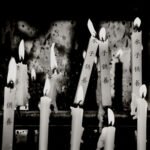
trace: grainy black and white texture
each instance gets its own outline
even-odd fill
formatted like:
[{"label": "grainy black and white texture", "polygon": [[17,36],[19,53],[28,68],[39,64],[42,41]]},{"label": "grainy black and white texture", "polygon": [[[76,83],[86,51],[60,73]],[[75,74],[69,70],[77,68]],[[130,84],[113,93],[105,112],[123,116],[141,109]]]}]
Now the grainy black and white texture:
[{"label": "grainy black and white texture", "polygon": [[[124,109],[129,109],[129,105],[131,100],[131,42],[132,22],[139,13],[142,20],[143,40],[143,82],[149,87],[150,83],[148,70],[149,66],[150,48],[150,30],[149,26],[150,22],[146,20],[137,8],[133,8],[133,10],[123,9],[126,15],[125,17],[112,9],[108,10],[109,14],[107,15],[102,15],[101,11],[98,13],[86,15],[82,17],[74,17],[74,15],[65,18],[63,17],[58,18],[53,16],[51,20],[50,16],[45,19],[41,17],[33,17],[26,15],[26,17],[7,17],[0,22],[0,49],[1,53],[0,58],[0,105],[2,110],[3,106],[4,92],[4,87],[6,84],[6,80],[8,68],[8,64],[11,56],[14,56],[18,63],[18,46],[21,39],[24,39],[25,43],[25,58],[24,63],[28,64],[29,86],[29,92],[30,96],[29,105],[30,110],[39,110],[38,105],[40,98],[43,94],[43,90],[45,79],[45,73],[50,73],[49,58],[49,52],[52,42],[56,43],[55,51],[58,64],[58,68],[63,74],[57,84],[58,91],[57,100],[58,110],[70,110],[70,106],[73,102],[77,86],[83,63],[82,52],[87,49],[88,41],[90,37],[90,34],[87,27],[87,19],[90,17],[98,34],[100,27],[105,27],[109,41],[109,48],[111,75],[111,93],[113,102],[116,103],[116,88],[120,83],[115,83],[116,79],[115,73],[119,75],[119,72],[115,72],[115,65],[118,61],[115,57],[116,52],[120,49],[122,49],[124,53],[121,59],[123,66],[122,82],[122,95],[119,95]],[[86,95],[84,109],[87,110],[93,110],[97,111],[100,100],[101,101],[100,71],[98,65],[94,65],[87,93]],[[50,127],[49,136],[49,148],[54,150],[61,149],[69,150],[70,142],[70,126],[65,124],[67,119],[64,119],[64,124],[59,124]],[[117,126],[116,137],[116,150],[123,149],[136,149],[136,146],[134,133],[135,127],[129,127],[125,128],[122,124],[122,126]],[[96,149],[96,146],[99,135],[98,128],[98,120],[91,123],[91,126],[88,125],[92,119],[88,121],[84,121],[83,126],[85,127],[85,131],[83,135],[83,143],[80,145],[82,150],[86,149],[91,150]],[[17,150],[21,147],[25,149],[29,148],[29,144],[31,149],[38,149],[38,131],[31,130],[28,135],[29,140],[25,144],[26,137],[22,135],[22,139],[16,137],[15,142],[15,149]],[[30,71],[33,66],[35,68],[37,75],[37,81],[31,81],[30,75]],[[122,120],[123,124],[130,124],[131,120]],[[148,99],[150,99],[150,92],[148,92]],[[148,136],[148,147],[149,145],[149,134]],[[63,122],[61,117],[59,122]],[[38,119],[34,121],[38,124]],[[118,11],[122,11],[119,7]],[[110,14],[114,12],[114,16]],[[33,136],[35,132],[37,136]],[[18,142],[22,140],[22,144]]]}]

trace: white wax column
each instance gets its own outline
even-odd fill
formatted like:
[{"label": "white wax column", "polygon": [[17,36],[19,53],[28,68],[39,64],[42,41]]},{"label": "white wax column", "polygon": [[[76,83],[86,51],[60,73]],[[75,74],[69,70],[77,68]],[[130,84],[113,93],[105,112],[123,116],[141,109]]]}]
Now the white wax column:
[{"label": "white wax column", "polygon": [[[101,72],[101,89],[102,101],[102,105],[105,106],[111,106],[112,102],[111,101],[111,90],[110,77],[110,73],[109,62],[110,58],[109,60],[108,45],[108,38],[106,41],[104,37],[104,41],[103,39],[102,41],[100,37],[99,47],[100,64]],[[101,29],[99,34],[103,34],[102,32],[106,32],[104,28]],[[98,35],[101,37],[102,35]],[[107,33],[103,33],[105,34]],[[104,35],[105,36],[107,35]]]},{"label": "white wax column", "polygon": [[137,150],[146,150],[146,144],[147,138],[146,140],[147,122],[147,108],[148,106],[146,100],[144,98],[141,98],[137,99]]},{"label": "white wax column", "polygon": [[11,89],[7,87],[5,87],[4,100],[4,109],[3,122],[3,126],[2,143],[2,150],[12,150],[13,148],[13,139],[14,133],[13,135],[14,131],[14,117],[15,101],[15,96],[16,90],[15,88]]},{"label": "white wax column", "polygon": [[108,127],[107,128],[107,132],[105,142],[104,150],[114,150],[115,134],[116,128],[112,126]]},{"label": "white wax column", "polygon": [[54,111],[55,111],[59,110],[57,108],[56,100],[57,94],[57,81],[58,83],[57,79],[59,76],[59,75],[54,73],[51,78],[50,81],[51,90],[49,91],[48,96],[49,97],[52,99],[51,105],[52,103],[54,107]]},{"label": "white wax column", "polygon": [[14,125],[14,116],[15,102],[15,98],[16,90],[15,86],[16,80],[16,62],[14,58],[11,58],[8,68],[7,84],[11,86],[9,87],[5,87],[4,92],[4,105],[3,122],[3,127],[2,144],[2,150],[12,150],[13,148],[13,141]]},{"label": "white wax column", "polygon": [[20,63],[18,63],[17,66],[17,77],[16,92],[16,106],[25,106],[27,104],[29,96],[28,91],[28,80],[27,69],[27,65]]},{"label": "white wax column", "polygon": [[[82,69],[78,85],[77,90],[78,92],[78,89],[81,85],[83,88],[83,92],[84,94],[83,99],[81,103],[83,104],[84,102],[85,97],[87,90],[91,74],[94,62],[95,57],[97,50],[98,46],[98,42],[96,41],[98,41],[95,37],[91,36],[91,38],[90,38],[88,46],[86,55]],[[79,103],[78,99],[77,98],[77,93],[76,91],[75,100],[74,98],[74,103]]]},{"label": "white wax column", "polygon": [[[131,38],[132,44],[132,93],[136,95],[138,98],[139,94],[139,89],[142,84],[142,33],[141,31],[137,31],[133,30]],[[132,101],[135,101],[134,97],[132,97]],[[136,21],[135,19],[134,23]]]},{"label": "white wax column", "polygon": [[39,150],[47,150],[48,148],[48,139],[49,127],[49,123],[50,109],[51,99],[49,97],[45,96],[43,96],[42,98],[41,96],[40,105],[40,126],[39,141]]},{"label": "white wax column", "polygon": [[114,144],[115,140],[115,136],[116,128],[112,126],[108,127],[104,127],[102,130],[102,132],[98,141],[97,148],[97,150],[102,150],[100,149],[104,147],[104,150],[114,150],[114,146],[116,146]]},{"label": "white wax column", "polygon": [[78,107],[77,108],[71,107],[72,121],[71,137],[71,150],[80,150],[80,145],[83,132],[84,128],[82,127],[83,113],[83,109]]},{"label": "white wax column", "polygon": [[[87,90],[91,74],[94,62],[95,59],[98,46],[98,40],[94,37],[96,36],[96,32],[92,23],[90,19],[88,21],[88,28],[91,34],[91,37],[90,37],[86,53],[84,56],[84,62],[81,73],[80,78],[79,80],[77,89],[74,101],[74,103],[78,104],[80,101],[80,104],[83,104],[84,102],[85,97]],[[83,99],[78,99],[77,95],[78,91],[81,86],[82,86],[83,90]]]}]

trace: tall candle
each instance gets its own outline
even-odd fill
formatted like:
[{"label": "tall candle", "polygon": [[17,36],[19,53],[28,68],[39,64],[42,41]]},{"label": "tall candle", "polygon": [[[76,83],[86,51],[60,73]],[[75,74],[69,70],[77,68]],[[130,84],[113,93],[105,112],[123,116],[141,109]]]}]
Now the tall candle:
[{"label": "tall candle", "polygon": [[146,100],[145,99],[145,95],[146,97],[147,90],[145,85],[142,85],[139,90],[140,90],[139,94],[140,96],[141,97],[137,99],[137,150],[146,150],[146,144],[147,138],[146,140],[147,122],[147,109],[148,105]]},{"label": "tall candle", "polygon": [[99,40],[100,38],[99,47],[99,52],[100,60],[101,76],[101,89],[102,101],[102,105],[105,106],[111,106],[112,102],[111,101],[111,94],[110,77],[110,76],[109,59],[110,61],[109,57],[108,50],[108,39],[106,39],[106,32],[105,28],[101,28],[99,34]]},{"label": "tall candle", "polygon": [[59,77],[60,73],[58,73],[58,69],[57,62],[54,49],[55,47],[55,43],[52,43],[52,45],[50,51],[50,62],[51,76],[50,81],[51,89],[48,94],[48,95],[52,100],[51,104],[54,106],[54,111],[57,112],[58,110],[56,102],[57,92],[58,94],[57,87],[57,82],[59,81],[57,81]]},{"label": "tall candle", "polygon": [[50,111],[51,113],[50,108],[51,100],[47,95],[50,89],[50,82],[48,76],[46,78],[44,89],[43,91],[44,95],[45,96],[41,97],[40,104],[40,126],[39,141],[39,150],[47,150],[48,148],[48,141],[49,125],[49,121]]},{"label": "tall candle", "polygon": [[[83,114],[83,109],[79,107],[79,105],[75,108],[76,107],[71,107],[72,122],[71,131],[71,150],[80,150],[80,145],[82,136],[84,129],[82,126]],[[81,102],[82,102],[83,96],[83,89],[84,88],[80,87],[77,93],[77,100]]]},{"label": "tall candle", "polygon": [[16,90],[15,86],[16,78],[16,63],[14,58],[11,58],[9,65],[8,75],[7,80],[7,87],[6,85],[4,92],[5,90],[4,97],[4,107],[3,122],[3,126],[2,143],[2,150],[11,150],[13,149],[13,145],[14,127],[14,117],[15,101],[15,96]]},{"label": "tall candle", "polygon": [[22,39],[19,46],[19,56],[21,63],[18,63],[17,66],[17,77],[16,92],[16,105],[19,106],[25,106],[27,104],[29,96],[28,91],[28,80],[27,69],[27,65],[23,64],[22,62],[24,59],[24,42]]},{"label": "tall candle", "polygon": [[[91,74],[95,58],[96,52],[97,52],[98,44],[98,40],[94,37],[96,36],[96,32],[90,19],[88,21],[88,28],[91,34],[90,40],[89,41],[87,50],[82,69],[80,77],[78,84],[77,90],[78,92],[78,88],[81,86],[83,87],[83,91],[84,93],[83,98],[81,103],[80,101],[80,104],[82,103],[83,105],[85,97],[87,90]],[[79,102],[77,98],[77,91],[75,96],[74,103],[77,104],[79,103]]]},{"label": "tall candle", "polygon": [[111,126],[105,127],[102,129],[102,132],[98,141],[97,148],[97,150],[102,150],[100,149],[104,147],[104,150],[114,150],[115,135],[116,129],[113,125],[114,125],[114,119],[115,121],[114,116],[114,114],[112,110],[108,108],[108,124]]},{"label": "tall candle", "polygon": [[139,97],[139,89],[142,84],[142,33],[140,29],[139,30],[141,22],[141,21],[138,17],[134,20],[133,29],[134,27],[131,38],[132,44],[132,92],[133,94],[131,95],[135,95],[135,96],[132,96],[132,104],[134,104],[135,98],[136,95],[138,97]]}]

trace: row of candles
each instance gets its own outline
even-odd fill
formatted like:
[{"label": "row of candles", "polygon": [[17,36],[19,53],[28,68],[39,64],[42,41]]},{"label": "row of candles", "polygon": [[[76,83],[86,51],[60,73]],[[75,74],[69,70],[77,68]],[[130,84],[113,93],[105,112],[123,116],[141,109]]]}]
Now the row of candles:
[{"label": "row of candles", "polygon": [[[99,39],[96,38],[96,32],[92,23],[90,19],[88,21],[88,28],[91,34],[87,50],[88,51],[83,53],[84,58],[84,62],[81,73],[74,101],[75,106],[71,107],[72,122],[71,135],[71,150],[79,150],[80,148],[81,140],[84,129],[82,125],[84,111],[82,107],[85,97],[94,62],[97,64],[96,53],[99,48],[99,54],[100,58],[98,63],[99,63],[101,70],[101,85],[102,103],[103,107],[107,107],[111,107],[112,104],[111,97],[110,75],[109,62],[108,39],[106,37],[106,32],[105,28],[101,28],[99,35]],[[19,46],[19,55],[21,62],[16,65],[15,59],[11,58],[9,65],[7,80],[7,86],[5,87],[4,100],[4,110],[3,129],[3,133],[2,150],[13,149],[13,139],[14,117],[14,111],[16,106],[24,106],[27,104],[26,95],[27,72],[27,65],[22,63],[24,56],[24,41],[22,40]],[[142,68],[141,66],[142,62],[141,58],[142,54],[142,34],[140,30],[139,30],[141,22],[139,18],[136,18],[134,22],[134,27],[131,38],[132,42],[132,91],[131,114],[137,118],[137,150],[146,150],[146,131],[147,103],[145,99],[146,93],[146,86],[142,84]],[[55,79],[58,75],[56,57],[54,51],[55,44],[53,43],[51,47],[50,54],[50,66],[52,74],[51,79],[47,74],[46,77],[45,84],[43,92],[44,94],[40,101],[40,119],[39,146],[39,150],[48,150],[48,140],[49,118],[51,112],[50,108],[51,102],[55,99],[56,95]],[[115,119],[113,111],[109,108],[108,109],[108,122],[110,126],[103,128],[97,145],[97,150],[101,149],[103,146],[105,150],[114,150],[115,132],[114,121]],[[34,69],[31,70],[34,79],[36,75]],[[16,79],[18,80],[18,84],[16,84]]]}]

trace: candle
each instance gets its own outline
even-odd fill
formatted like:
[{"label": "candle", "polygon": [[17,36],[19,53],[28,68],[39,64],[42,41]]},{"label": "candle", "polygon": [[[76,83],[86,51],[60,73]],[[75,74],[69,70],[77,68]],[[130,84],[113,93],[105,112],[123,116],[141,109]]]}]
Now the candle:
[{"label": "candle", "polygon": [[116,54],[116,59],[117,57],[118,61],[115,65],[115,96],[114,103],[116,110],[121,111],[123,109],[122,96],[122,83],[123,69],[123,65],[120,58],[121,58],[121,57],[123,53],[123,52],[120,48]]},{"label": "candle", "polygon": [[147,140],[146,141],[147,121],[147,109],[148,105],[146,100],[145,99],[145,95],[146,97],[147,90],[145,85],[142,85],[139,90],[140,96],[141,97],[137,99],[137,150],[146,150],[146,142]]},{"label": "candle", "polygon": [[[134,21],[133,27],[134,29],[132,33],[131,39],[132,43],[132,103],[130,103],[134,105],[135,97],[139,97],[139,89],[142,83],[142,32],[140,30],[141,20],[137,17]],[[132,106],[133,108],[136,106]],[[134,94],[135,96],[133,96]]]},{"label": "candle", "polygon": [[[85,97],[87,90],[87,89],[89,82],[93,66],[96,55],[98,44],[98,40],[94,37],[96,36],[96,32],[90,19],[88,21],[88,28],[91,34],[90,40],[89,41],[87,50],[86,55],[86,57],[84,52],[84,56],[85,56],[84,62],[81,73],[80,78],[78,84],[77,90],[78,92],[78,88],[82,85],[84,94],[83,97],[82,102],[81,100],[80,104],[83,104],[84,102]],[[75,96],[74,103],[77,104],[79,103],[79,102],[77,98],[77,91]]]},{"label": "candle", "polygon": [[27,104],[29,96],[28,91],[28,80],[27,69],[27,65],[23,64],[22,62],[24,59],[24,42],[22,39],[19,46],[19,58],[21,62],[21,63],[18,63],[17,66],[17,77],[16,92],[16,105],[19,106],[25,106]]},{"label": "candle", "polygon": [[[71,150],[80,150],[80,145],[82,136],[84,129],[82,126],[83,114],[83,109],[79,107],[79,105],[75,108],[76,107],[71,107],[72,122],[71,131]],[[83,102],[82,101],[84,95],[83,92],[83,87],[82,89],[81,85],[77,93],[77,99],[79,102]]]},{"label": "candle", "polygon": [[99,33],[99,40],[100,38],[99,45],[99,52],[100,60],[101,76],[101,89],[102,101],[102,105],[105,106],[111,106],[112,102],[111,101],[111,94],[110,77],[110,73],[109,62],[108,45],[108,39],[106,39],[106,32],[105,28],[101,28],[100,32]]},{"label": "candle", "polygon": [[54,49],[55,45],[55,43],[52,43],[51,49],[50,52],[50,62],[51,76],[50,81],[51,89],[48,94],[48,95],[52,100],[51,104],[54,106],[54,111],[57,112],[58,110],[56,102],[57,92],[58,94],[57,87],[57,83],[60,76],[60,73],[58,73],[58,69],[57,62]]},{"label": "candle", "polygon": [[44,89],[43,91],[44,95],[45,96],[41,97],[40,104],[40,126],[39,141],[39,150],[47,150],[48,148],[48,141],[49,125],[49,121],[50,111],[51,113],[50,108],[51,100],[47,95],[50,89],[50,82],[48,76],[49,75],[47,75],[45,83]]},{"label": "candle", "polygon": [[108,124],[111,126],[105,127],[102,129],[102,132],[98,141],[97,148],[97,150],[102,150],[100,149],[104,147],[104,150],[114,150],[115,135],[116,129],[113,125],[114,125],[114,123],[115,119],[114,114],[112,110],[108,108]]},{"label": "candle", "polygon": [[2,150],[12,150],[13,148],[13,144],[14,122],[14,117],[15,101],[15,96],[16,90],[15,86],[16,80],[16,63],[14,58],[11,58],[9,65],[7,80],[7,87],[6,85],[4,92],[5,90],[4,97],[4,107],[3,122],[3,126],[2,143]]}]

